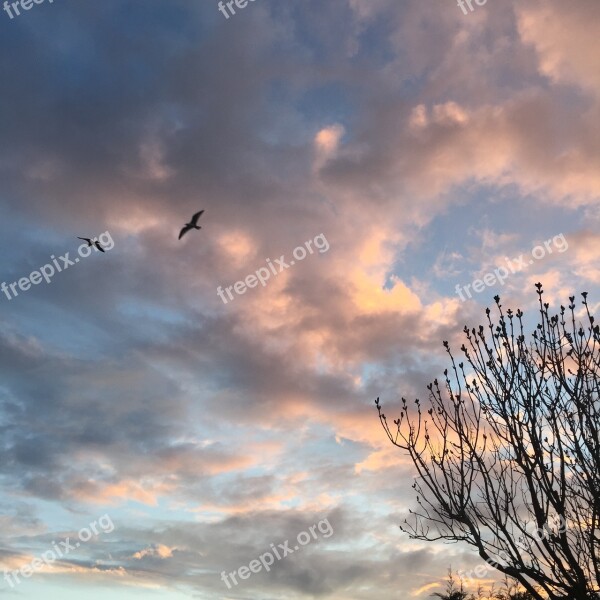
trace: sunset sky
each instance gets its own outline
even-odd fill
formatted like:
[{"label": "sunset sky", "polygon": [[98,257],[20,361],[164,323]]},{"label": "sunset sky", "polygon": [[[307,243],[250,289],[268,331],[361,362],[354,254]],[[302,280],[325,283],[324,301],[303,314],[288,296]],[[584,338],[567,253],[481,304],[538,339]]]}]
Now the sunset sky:
[{"label": "sunset sky", "polygon": [[[481,563],[470,547],[412,541],[397,528],[415,505],[413,464],[384,436],[373,401],[378,397],[391,417],[401,398],[427,398],[426,385],[448,366],[442,340],[459,349],[464,324],[479,325],[497,293],[506,307],[522,308],[534,328],[538,280],[555,308],[585,290],[594,311],[600,306],[600,2],[593,0],[491,0],[465,15],[453,0],[256,0],[226,19],[212,0],[48,0],[15,14],[0,10],[0,253],[0,283],[13,284],[68,252],[73,260],[83,237],[104,236],[115,244],[10,298],[0,291],[0,571],[13,572],[107,514],[114,526],[13,587],[0,575],[0,596],[25,600],[64,599],[339,600],[423,599],[443,590],[446,568],[469,569]],[[334,530],[229,589],[220,578],[326,518]],[[225,304],[216,292],[252,275],[316,237],[328,244]],[[519,260],[524,268],[473,293],[473,282]],[[200,229],[177,240],[181,227],[201,208]],[[463,302],[456,289],[471,286]]]}]

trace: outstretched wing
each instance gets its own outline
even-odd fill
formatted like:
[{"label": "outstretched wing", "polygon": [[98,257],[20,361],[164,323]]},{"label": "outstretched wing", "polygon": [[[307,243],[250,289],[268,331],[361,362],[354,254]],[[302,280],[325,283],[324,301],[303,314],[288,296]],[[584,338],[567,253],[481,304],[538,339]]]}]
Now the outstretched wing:
[{"label": "outstretched wing", "polygon": [[191,222],[193,225],[197,225],[198,220],[200,217],[204,212],[204,210],[202,210],[193,215]]},{"label": "outstretched wing", "polygon": [[95,244],[96,248],[102,252],[106,252],[97,240],[94,244]]},{"label": "outstretched wing", "polygon": [[187,225],[182,228],[178,239],[181,240],[184,235],[189,231],[192,229],[192,228]]},{"label": "outstretched wing", "polygon": [[85,238],[77,236],[77,239],[83,240],[87,242],[89,243],[87,244],[91,244],[91,239],[87,238]]}]

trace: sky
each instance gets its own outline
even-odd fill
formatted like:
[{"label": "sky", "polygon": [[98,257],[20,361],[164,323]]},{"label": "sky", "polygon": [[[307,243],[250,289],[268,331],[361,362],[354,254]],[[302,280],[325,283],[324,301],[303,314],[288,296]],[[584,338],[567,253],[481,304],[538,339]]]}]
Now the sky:
[{"label": "sky", "polygon": [[[533,331],[536,315],[535,282],[542,282],[552,308],[587,290],[592,311],[600,306],[600,7],[598,0],[492,0],[465,12],[454,1],[376,0],[256,0],[232,14],[213,0],[43,0],[31,6],[0,10],[0,265],[0,553],[0,596],[14,599],[65,598],[248,600],[337,600],[424,599],[443,588],[447,568],[468,569],[481,563],[469,547],[410,540],[398,527],[416,505],[413,464],[384,436],[373,401],[379,397],[389,416],[404,398],[427,398],[426,386],[449,364],[442,342],[460,348],[463,325],[477,326],[498,293],[505,307],[522,308]],[[257,571],[240,571],[287,540],[292,551]],[[178,239],[180,228],[201,208],[200,229]],[[105,253],[88,247],[78,237],[98,238]]]}]

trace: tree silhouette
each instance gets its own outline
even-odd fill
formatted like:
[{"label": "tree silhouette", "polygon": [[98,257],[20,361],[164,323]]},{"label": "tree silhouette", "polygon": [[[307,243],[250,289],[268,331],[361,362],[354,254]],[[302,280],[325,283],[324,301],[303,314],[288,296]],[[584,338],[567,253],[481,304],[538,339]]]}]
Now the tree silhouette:
[{"label": "tree silhouette", "polygon": [[456,577],[450,567],[447,577],[445,593],[434,593],[431,597],[436,597],[442,600],[534,600],[532,596],[527,592],[522,591],[519,585],[509,578],[505,577],[502,587],[497,591],[493,585],[491,589],[485,590],[480,586],[475,594],[465,592],[463,581],[460,576]]},{"label": "tree silhouette", "polygon": [[598,600],[600,596],[600,330],[589,310],[586,292],[578,313],[572,296],[567,310],[562,305],[558,314],[550,315],[541,284],[536,284],[541,321],[526,343],[522,312],[503,311],[499,296],[495,297],[498,314],[494,323],[487,308],[487,327],[464,328],[466,342],[461,348],[464,361],[456,362],[448,342],[444,342],[452,367],[444,372],[444,381],[430,383],[428,411],[416,400],[413,408],[403,397],[399,417],[391,430],[377,398],[378,415],[391,442],[408,453],[419,475],[414,486],[419,508],[401,528],[414,539],[469,543],[493,568],[517,580],[534,600]]},{"label": "tree silhouette", "polygon": [[451,569],[449,569],[448,572],[446,587],[446,591],[444,594],[440,593],[435,593],[431,596],[439,598],[442,600],[474,600],[473,596],[468,594],[464,590],[462,581],[459,578],[458,583]]}]

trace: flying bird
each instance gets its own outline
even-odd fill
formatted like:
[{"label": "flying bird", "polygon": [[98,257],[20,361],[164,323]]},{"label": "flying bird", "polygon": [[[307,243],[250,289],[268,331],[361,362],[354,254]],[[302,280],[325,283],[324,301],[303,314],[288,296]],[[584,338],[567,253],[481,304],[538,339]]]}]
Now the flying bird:
[{"label": "flying bird", "polygon": [[197,225],[197,223],[200,217],[204,212],[204,209],[194,214],[190,222],[185,225],[182,229],[179,235],[179,239],[180,241],[185,234],[193,229],[199,230],[201,227]]},{"label": "flying bird", "polygon": [[92,239],[78,236],[78,239],[88,242],[88,247],[94,246],[99,250],[102,252],[106,252],[105,251],[100,244],[99,241],[93,241]]}]

